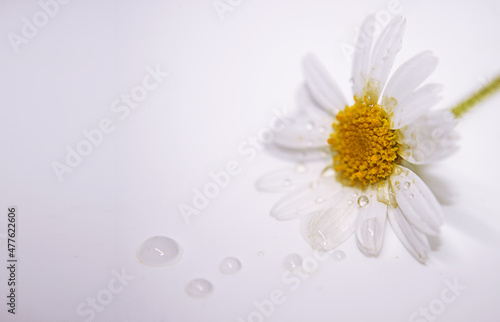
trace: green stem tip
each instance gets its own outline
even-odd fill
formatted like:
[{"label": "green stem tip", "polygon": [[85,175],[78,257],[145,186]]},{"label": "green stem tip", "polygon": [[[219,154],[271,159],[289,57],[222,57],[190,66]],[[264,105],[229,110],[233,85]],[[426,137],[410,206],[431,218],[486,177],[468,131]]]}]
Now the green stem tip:
[{"label": "green stem tip", "polygon": [[500,89],[500,75],[499,75],[469,97],[455,106],[455,107],[451,108],[451,112],[454,114],[455,118],[459,118],[469,111],[476,105],[498,90]]}]

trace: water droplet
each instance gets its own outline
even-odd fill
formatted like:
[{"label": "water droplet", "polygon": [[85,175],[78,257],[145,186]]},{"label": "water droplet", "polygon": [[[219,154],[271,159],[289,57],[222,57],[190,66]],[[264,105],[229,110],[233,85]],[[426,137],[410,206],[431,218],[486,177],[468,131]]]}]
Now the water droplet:
[{"label": "water droplet", "polygon": [[256,254],[261,257],[265,255],[265,252],[264,251],[260,251]]},{"label": "water droplet", "polygon": [[289,179],[285,179],[284,182],[284,186],[288,187],[291,186],[291,180]]},{"label": "water droplet", "polygon": [[311,122],[310,122],[306,124],[306,129],[308,130],[312,130],[314,128],[314,124]]},{"label": "water droplet", "polygon": [[405,182],[404,185],[404,189],[407,190],[409,189],[411,184],[409,183],[411,182]]},{"label": "water droplet", "polygon": [[327,167],[321,172],[321,176],[324,177],[333,177],[335,174],[335,172],[333,168],[329,166]]},{"label": "water droplet", "polygon": [[375,235],[378,228],[378,226],[377,221],[373,218],[372,218],[365,220],[362,224],[361,229],[365,237],[365,238],[369,239],[374,238]]},{"label": "water droplet", "polygon": [[410,193],[409,196],[410,199],[413,199],[415,197],[413,193]]},{"label": "water droplet", "polygon": [[358,195],[357,191],[356,193],[355,191],[352,196],[354,198],[356,198]]},{"label": "water droplet", "polygon": [[336,260],[340,261],[341,260],[345,259],[346,255],[345,252],[344,252],[340,250],[337,250],[333,252],[331,256]]},{"label": "water droplet", "polygon": [[137,259],[143,264],[149,266],[158,267],[171,265],[175,263],[180,259],[182,251],[176,241],[168,237],[162,236],[155,236],[148,239],[141,244],[138,249],[136,255]]},{"label": "water droplet", "polygon": [[369,205],[369,200],[366,196],[362,195],[358,198],[357,202],[360,207],[363,207],[367,205],[368,203]]},{"label": "water droplet", "polygon": [[[402,168],[400,167],[396,167],[394,172],[396,176],[397,175],[400,175],[402,172]],[[408,152],[407,152],[409,157],[409,155],[411,154]]]},{"label": "water droplet", "polygon": [[326,200],[322,197],[319,197],[314,201],[318,204],[322,203]]},{"label": "water droplet", "polygon": [[287,255],[282,262],[285,269],[293,272],[294,271],[301,268],[302,266],[303,259],[302,258],[299,254],[293,253],[288,255]]},{"label": "water droplet", "polygon": [[312,190],[316,190],[317,189],[319,185],[318,181],[314,180],[312,181],[311,181],[309,186]]},{"label": "water droplet", "polygon": [[324,128],[326,127],[320,126],[318,129],[318,130],[320,133],[324,133],[326,129]]},{"label": "water droplet", "polygon": [[305,173],[307,171],[307,167],[303,164],[301,163],[296,166],[295,171],[297,173]]},{"label": "water droplet", "polygon": [[223,259],[219,267],[220,271],[224,274],[227,275],[231,275],[237,273],[241,268],[241,262],[236,258],[232,257],[228,257],[224,259]]},{"label": "water droplet", "polygon": [[353,203],[353,202],[350,198],[347,202],[348,205],[352,205]]},{"label": "water droplet", "polygon": [[212,292],[213,288],[212,284],[208,281],[204,279],[194,279],[187,284],[185,288],[185,292],[191,297],[196,298],[204,298],[206,297]]}]

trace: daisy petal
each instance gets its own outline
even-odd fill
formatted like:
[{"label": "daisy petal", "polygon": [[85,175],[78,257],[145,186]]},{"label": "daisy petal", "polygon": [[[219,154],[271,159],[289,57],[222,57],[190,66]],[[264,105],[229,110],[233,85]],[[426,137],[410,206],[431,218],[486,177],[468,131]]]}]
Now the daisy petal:
[{"label": "daisy petal", "polygon": [[311,245],[313,249],[320,250],[330,250],[338,246],[344,241],[353,233],[357,216],[358,207],[352,196],[356,190],[349,188],[344,188],[339,193],[335,199],[331,201],[327,208],[323,211],[312,215],[307,225],[308,233],[307,240]]},{"label": "daisy petal", "polygon": [[328,73],[324,67],[314,55],[310,54],[305,57],[303,64],[303,71],[307,86],[307,87],[317,104],[331,115],[336,115],[339,110],[344,108],[347,104],[347,103],[341,91],[338,86]]},{"label": "daisy petal", "polygon": [[329,203],[333,201],[340,196],[340,186],[330,178],[311,181],[309,185],[300,188],[292,192],[287,194],[280,199],[271,210],[271,216],[272,216],[279,220],[286,220],[293,219],[324,211]]},{"label": "daisy petal", "polygon": [[407,21],[400,16],[396,16],[384,30],[374,46],[370,63],[369,72],[368,88],[365,89],[366,94],[370,96],[370,100],[372,103],[376,103],[381,92],[384,87],[396,56],[400,49],[402,44],[402,39]]},{"label": "daisy petal", "polygon": [[437,200],[431,191],[423,181],[415,173],[408,169],[398,165],[391,177],[391,183],[394,189],[398,205],[410,223],[418,230],[427,235],[438,235],[439,229],[443,222],[443,216],[441,208]]},{"label": "daisy petal", "polygon": [[281,157],[290,161],[305,162],[322,160],[323,161],[331,161],[331,154],[330,147],[327,145],[320,147],[308,149],[297,149],[285,148],[275,144],[271,144],[266,147],[269,153],[273,154],[278,157]]},{"label": "daisy petal", "polygon": [[296,149],[306,149],[323,147],[328,145],[327,140],[329,136],[329,130],[331,126],[329,118],[320,115],[302,112],[295,116],[290,124],[280,131],[274,132],[274,143],[282,147]]},{"label": "daisy petal", "polygon": [[456,120],[450,111],[445,110],[443,111],[434,111],[424,116],[419,118],[412,123],[400,129],[400,133],[397,140],[401,145],[398,153],[406,160],[416,164],[424,164],[438,161],[446,157],[455,152],[458,148],[456,143],[459,137],[454,128]]},{"label": "daisy petal", "polygon": [[368,72],[368,67],[374,32],[373,27],[376,23],[373,15],[369,15],[364,21],[359,33],[353,56],[352,75],[352,89],[354,96],[362,97],[365,84]]},{"label": "daisy petal", "polygon": [[377,201],[377,193],[373,193],[368,199],[369,203],[364,206],[359,208],[356,226],[357,245],[364,254],[368,256],[377,256],[380,252],[383,242],[385,225],[387,213],[387,205]]},{"label": "daisy petal", "polygon": [[284,192],[293,190],[298,188],[298,187],[306,185],[324,169],[324,163],[311,163],[306,165],[300,164],[294,167],[290,167],[274,171],[267,174],[260,178],[256,183],[256,188],[262,191],[277,192]]},{"label": "daisy petal", "polygon": [[[393,98],[400,102],[402,102],[409,95],[433,72],[437,65],[438,59],[429,51],[425,51],[411,58],[399,67],[390,78],[384,91],[384,98]],[[393,111],[396,112],[397,108]]]},{"label": "daisy petal", "polygon": [[441,99],[439,95],[442,89],[442,85],[438,84],[428,84],[421,87],[401,101],[394,110],[393,119],[393,129],[398,129],[414,121],[423,115]]},{"label": "daisy petal", "polygon": [[413,228],[399,208],[388,207],[388,217],[392,227],[395,233],[405,247],[410,253],[414,258],[423,263],[425,263],[428,257],[427,254],[430,249],[430,246],[426,236]]}]

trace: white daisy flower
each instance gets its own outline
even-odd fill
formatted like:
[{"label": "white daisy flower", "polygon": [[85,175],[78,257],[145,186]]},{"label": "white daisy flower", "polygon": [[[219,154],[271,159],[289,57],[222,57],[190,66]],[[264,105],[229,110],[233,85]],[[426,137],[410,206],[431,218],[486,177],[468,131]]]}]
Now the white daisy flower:
[{"label": "white daisy flower", "polygon": [[[300,110],[289,127],[276,135],[274,147],[289,156],[308,161],[316,158],[327,162],[319,166],[312,181],[309,175],[318,164],[304,165],[271,173],[260,179],[256,185],[262,190],[289,191],[271,210],[271,215],[279,220],[302,218],[304,236],[315,250],[330,250],[338,246],[354,232],[359,249],[367,256],[377,256],[381,250],[387,217],[396,234],[407,249],[419,262],[426,262],[430,248],[427,236],[437,236],[444,219],[440,205],[427,185],[410,169],[412,164],[425,164],[443,159],[456,150],[455,117],[451,111],[430,111],[439,100],[440,84],[421,85],[437,66],[437,59],[429,52],[422,52],[401,65],[388,80],[395,57],[400,49],[406,22],[404,18],[398,16],[391,21],[375,41],[372,34],[360,33],[354,54],[351,79],[354,102],[348,104],[338,86],[318,60],[312,55],[307,56],[303,63],[305,83],[298,92],[298,103]],[[374,16],[369,16],[360,30],[367,30],[374,22]]]}]

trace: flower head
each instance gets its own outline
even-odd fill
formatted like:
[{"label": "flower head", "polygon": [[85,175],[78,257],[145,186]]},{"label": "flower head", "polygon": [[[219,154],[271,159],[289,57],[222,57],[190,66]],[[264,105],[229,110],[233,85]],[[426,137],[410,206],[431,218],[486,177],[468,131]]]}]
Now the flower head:
[{"label": "flower head", "polygon": [[[437,236],[443,221],[441,207],[430,189],[410,168],[412,164],[423,164],[441,160],[456,150],[457,135],[453,131],[455,120],[451,111],[430,111],[431,107],[438,102],[441,86],[437,84],[421,85],[437,66],[437,59],[429,52],[422,52],[401,65],[388,80],[395,57],[400,49],[406,21],[398,16],[392,20],[375,42],[372,34],[360,34],[353,58],[352,75],[353,104],[348,104],[337,85],[314,55],[307,56],[303,62],[305,85],[300,88],[298,99],[300,111],[294,119],[294,123],[276,137],[275,146],[291,156],[298,156],[305,161],[317,158],[324,161],[312,181],[304,164],[293,170],[284,170],[272,173],[259,180],[258,187],[267,190],[289,191],[272,209],[271,215],[280,220],[301,218],[305,226],[305,237],[315,250],[333,250],[354,232],[360,250],[367,256],[377,256],[382,248],[386,219],[388,218],[395,232],[408,251],[419,261],[425,262],[430,248],[427,236]],[[370,16],[365,20],[363,29],[373,23],[374,17]]]}]

